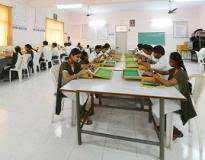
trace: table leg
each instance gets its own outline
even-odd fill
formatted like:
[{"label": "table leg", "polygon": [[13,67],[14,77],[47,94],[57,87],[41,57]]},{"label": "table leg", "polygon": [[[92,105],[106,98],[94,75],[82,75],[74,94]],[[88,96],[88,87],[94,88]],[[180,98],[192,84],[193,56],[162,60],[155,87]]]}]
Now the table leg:
[{"label": "table leg", "polygon": [[141,106],[141,110],[145,109],[144,108],[144,98],[139,99],[141,100],[140,104]]},{"label": "table leg", "polygon": [[164,99],[162,98],[160,98],[160,160],[164,160],[164,122],[165,124],[164,115]]},{"label": "table leg", "polygon": [[97,95],[100,97],[98,97],[99,99],[99,105],[102,106],[102,98],[101,94]]},{"label": "table leg", "polygon": [[94,114],[94,96],[95,95],[91,94],[91,113]]},{"label": "table leg", "polygon": [[76,105],[77,119],[77,131],[78,141],[78,145],[81,145],[82,143],[81,134],[80,119],[80,99],[79,92],[76,92]]}]

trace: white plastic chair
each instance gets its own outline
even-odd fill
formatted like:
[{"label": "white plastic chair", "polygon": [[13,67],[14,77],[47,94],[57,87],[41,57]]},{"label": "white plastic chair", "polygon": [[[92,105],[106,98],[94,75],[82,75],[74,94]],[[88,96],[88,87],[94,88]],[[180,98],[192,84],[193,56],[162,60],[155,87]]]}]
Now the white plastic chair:
[{"label": "white plastic chair", "polygon": [[205,61],[203,57],[199,55],[199,53],[200,52],[196,51],[198,59],[198,62],[200,66],[200,71],[204,71],[205,67]]},{"label": "white plastic chair", "polygon": [[[172,100],[167,100],[165,99],[164,111],[164,115],[166,115],[166,145],[167,147],[171,147],[171,144],[173,136],[173,114],[174,112],[179,110],[181,109],[180,105],[180,101]],[[157,99],[152,99],[153,104],[152,109],[152,114],[158,119],[160,118],[159,107],[159,100]]]},{"label": "white plastic chair", "polygon": [[58,55],[57,53],[58,57],[59,58],[52,59],[51,63],[52,61],[52,65],[59,64],[61,64],[61,60],[60,57],[61,51],[58,50]]},{"label": "white plastic chair", "polygon": [[[72,105],[72,99],[71,99],[67,97],[63,97],[62,100],[61,104],[62,110],[62,114],[63,112],[63,108],[64,110],[65,104],[69,104],[71,105],[66,105],[66,107],[72,108],[71,109],[71,124],[73,127],[76,123],[75,107],[76,106]],[[54,85],[56,90],[57,90],[58,82],[59,71],[60,65],[56,65],[52,67],[50,71],[50,72],[53,82]],[[53,107],[52,110],[52,114],[51,121],[52,123],[54,122],[55,114],[56,104],[55,102],[57,101],[54,101]]]},{"label": "white plastic chair", "polygon": [[[173,101],[170,105],[169,102],[167,105],[165,100],[165,106],[166,124],[166,145],[167,147],[171,147],[173,134],[173,115],[174,111],[176,111],[180,109],[180,108],[179,104],[178,107],[173,105]],[[205,81],[205,77],[203,75],[199,74],[195,74],[190,76],[190,80],[194,80],[195,83],[194,84],[193,91],[191,96],[194,107],[197,113],[197,115],[199,115],[198,103],[203,91]],[[188,121],[188,129],[190,133],[192,132],[193,128],[192,121],[194,121],[197,129],[197,134],[199,143],[199,147],[202,152],[202,148],[203,149],[201,137],[200,128],[198,125],[198,116]],[[152,112],[158,119],[159,117],[159,105],[153,105],[152,108]]]},{"label": "white plastic chair", "polygon": [[52,52],[50,51],[48,51],[44,53],[44,61],[41,61],[40,64],[44,63],[46,66],[46,71],[49,67],[49,62],[51,64],[51,68],[53,66],[52,59]]},{"label": "white plastic chair", "polygon": [[37,72],[37,68],[38,68],[40,72],[40,65],[39,61],[40,57],[40,53],[35,52],[34,55],[33,63],[34,67],[34,71],[35,75]]},{"label": "white plastic chair", "polygon": [[191,96],[194,107],[197,114],[197,118],[196,116],[193,120],[190,121],[189,122],[189,132],[192,132],[193,128],[192,121],[194,121],[194,123],[196,127],[197,131],[197,135],[199,144],[199,147],[200,153],[203,153],[203,146],[202,142],[201,131],[199,125],[199,118],[200,114],[199,109],[199,101],[203,92],[203,91],[205,84],[205,77],[201,74],[194,74],[190,76],[190,80],[192,81],[193,80],[194,82],[192,94]]},{"label": "white plastic chair", "polygon": [[28,64],[31,58],[31,55],[29,54],[24,54],[22,57],[22,61],[20,65],[18,66],[20,67],[11,68],[9,72],[9,79],[11,84],[11,76],[12,72],[16,72],[18,73],[18,77],[20,82],[22,81],[22,74],[23,70],[25,70],[27,74],[28,80],[30,76],[29,74],[28,65]]}]

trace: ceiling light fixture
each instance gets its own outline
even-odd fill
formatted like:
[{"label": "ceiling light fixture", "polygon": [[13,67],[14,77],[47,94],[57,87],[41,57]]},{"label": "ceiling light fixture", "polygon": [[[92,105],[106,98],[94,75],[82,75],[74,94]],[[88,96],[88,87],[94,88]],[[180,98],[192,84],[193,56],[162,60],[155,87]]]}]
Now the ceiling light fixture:
[{"label": "ceiling light fixture", "polygon": [[106,21],[104,20],[93,20],[89,21],[89,27],[97,29],[104,27],[106,25]]},{"label": "ceiling light fixture", "polygon": [[197,2],[202,1],[204,0],[172,0],[175,2]]},{"label": "ceiling light fixture", "polygon": [[168,18],[155,18],[157,19],[152,19],[151,23],[152,27],[160,28],[164,28],[168,27],[172,25],[172,19]]},{"label": "ceiling light fixture", "polygon": [[82,8],[83,6],[84,5],[80,3],[78,4],[63,4],[57,5],[57,8],[60,9],[73,9]]}]

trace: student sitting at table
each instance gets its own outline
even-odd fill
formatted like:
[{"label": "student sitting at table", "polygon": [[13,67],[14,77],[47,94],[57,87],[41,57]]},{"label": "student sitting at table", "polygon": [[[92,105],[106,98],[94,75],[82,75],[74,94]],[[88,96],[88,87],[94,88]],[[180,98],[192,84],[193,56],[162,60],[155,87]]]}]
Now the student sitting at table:
[{"label": "student sitting at table", "polygon": [[82,65],[88,65],[89,63],[89,57],[87,53],[88,52],[83,51],[81,52],[80,63]]},{"label": "student sitting at table", "polygon": [[137,55],[136,55],[138,59],[142,60],[140,61],[148,62],[152,60],[152,56],[153,48],[151,45],[144,44],[143,46],[142,44],[142,49],[140,53],[139,51]]},{"label": "student sitting at table", "polygon": [[65,59],[63,58],[69,56],[71,49],[70,51],[68,43],[64,43],[64,47],[58,52],[62,53],[60,55],[60,59]]},{"label": "student sitting at table", "polygon": [[31,56],[31,58],[28,64],[28,66],[32,71],[33,74],[34,72],[33,64],[34,52],[32,46],[30,44],[26,44],[25,47],[25,52],[26,50],[25,54],[30,54]]},{"label": "student sitting at table", "polygon": [[107,52],[108,48],[104,45],[103,47],[102,45],[101,51],[98,55],[98,57],[101,57],[101,60],[106,58],[108,56]]},{"label": "student sitting at table", "polygon": [[153,47],[150,45],[143,45],[143,50],[142,48],[143,52],[142,51],[143,58],[141,58],[145,61],[152,61],[152,57],[153,59],[152,55],[153,51]]},{"label": "student sitting at table", "polygon": [[[76,105],[76,97],[75,93],[69,92],[61,92],[60,88],[67,83],[68,83],[73,80],[75,80],[81,75],[88,72],[86,69],[82,68],[81,64],[79,63],[81,55],[81,51],[79,49],[75,48],[71,50],[71,52],[67,61],[62,63],[60,67],[58,83],[57,95],[56,104],[56,114],[59,115],[61,111],[61,101],[64,96],[68,97],[73,100],[72,101],[73,104],[71,105]],[[90,109],[85,107],[88,100],[88,94],[84,93],[80,93],[80,101],[81,109],[80,107],[81,113],[81,119],[82,121],[86,118],[89,113]],[[88,119],[86,119],[86,124],[93,124],[91,123],[93,122]]]},{"label": "student sitting at table", "polygon": [[[153,77],[160,82],[166,86],[174,86],[185,96],[187,100],[185,101],[181,101],[180,106],[181,106],[181,110],[178,112],[181,116],[181,119],[184,125],[192,118],[196,116],[197,116],[190,96],[191,93],[190,84],[188,81],[189,80],[186,69],[183,62],[181,55],[177,52],[174,52],[170,54],[169,62],[171,67],[174,67],[171,69],[166,71],[162,71],[156,70],[158,72],[153,74]],[[183,135],[175,126],[174,128],[174,132],[173,139],[175,139],[179,137],[182,137]],[[169,75],[169,76],[168,80],[163,78],[161,75]]]},{"label": "student sitting at table", "polygon": [[52,43],[51,47],[52,59],[54,60],[59,59],[60,54],[59,56],[59,50],[57,46],[57,43],[53,42],[55,43]]},{"label": "student sitting at table", "polygon": [[[5,67],[4,68],[2,72],[1,77],[0,79],[4,79],[4,78],[9,76],[9,70],[12,68],[16,68],[14,67],[19,68],[20,66],[22,61],[22,57],[21,48],[22,47],[16,46],[14,50],[15,50],[13,53],[11,64],[9,64]],[[18,78],[16,77],[18,76],[16,72],[15,71],[12,75],[12,79]]]},{"label": "student sitting at table", "polygon": [[112,54],[111,47],[109,43],[105,43],[104,46],[106,48],[106,52],[105,53],[106,57],[110,56]]},{"label": "student sitting at table", "polygon": [[81,51],[83,50],[83,46],[82,48],[81,43],[78,43],[76,47],[77,48]]},{"label": "student sitting at table", "polygon": [[90,55],[92,51],[92,48],[91,50],[90,45],[87,45],[85,49],[84,48],[85,52],[87,52],[88,55]]},{"label": "student sitting at table", "polygon": [[48,41],[43,41],[43,45],[40,52],[41,53],[41,57],[42,59],[45,55],[46,54],[49,52],[50,52],[51,48],[48,44]]},{"label": "student sitting at table", "polygon": [[71,43],[64,43],[64,47],[65,53],[68,57],[69,56],[72,49],[73,49],[73,45],[72,47]]},{"label": "student sitting at table", "polygon": [[[48,41],[43,41],[43,45],[39,50],[39,54],[40,52],[41,56],[39,60],[39,62],[41,62],[45,60],[46,55],[51,54],[51,48],[48,44]],[[40,63],[41,65],[41,69],[45,69],[45,63]]]},{"label": "student sitting at table", "polygon": [[165,51],[163,47],[159,45],[157,47],[156,45],[153,49],[153,55],[155,59],[155,60],[148,62],[141,62],[139,63],[143,65],[147,68],[148,68],[149,71],[155,71],[159,70],[166,71],[170,69],[169,60],[168,56],[166,54],[165,56]]},{"label": "student sitting at table", "polygon": [[140,43],[136,46],[138,47],[135,49],[133,53],[137,55],[138,54],[143,54],[141,53],[143,46],[144,45]]},{"label": "student sitting at table", "polygon": [[102,51],[102,46],[101,45],[97,45],[96,44],[95,49],[89,56],[89,62],[95,62],[93,61],[98,62],[99,62],[102,56],[101,49]]}]

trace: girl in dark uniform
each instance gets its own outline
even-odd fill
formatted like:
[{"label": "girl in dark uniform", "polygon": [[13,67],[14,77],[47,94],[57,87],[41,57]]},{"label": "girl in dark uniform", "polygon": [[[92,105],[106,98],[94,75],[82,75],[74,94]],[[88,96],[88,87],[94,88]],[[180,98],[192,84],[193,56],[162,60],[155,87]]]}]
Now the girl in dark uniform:
[{"label": "girl in dark uniform", "polygon": [[[184,125],[192,118],[193,118],[197,115],[194,108],[191,98],[191,91],[190,87],[191,85],[188,80],[189,80],[188,75],[181,56],[178,52],[174,52],[170,54],[170,58],[169,61],[171,67],[173,67],[173,68],[167,71],[157,71],[159,74],[155,74],[152,76],[155,78],[159,81],[166,86],[176,86],[177,89],[185,96],[187,100],[185,101],[181,101],[181,109],[178,113],[181,115],[181,119]],[[173,139],[175,139],[178,137],[182,137],[183,135],[175,126],[174,128],[174,132]],[[168,80],[167,80],[163,78],[159,75],[160,74],[165,75],[169,75],[169,76]]]},{"label": "girl in dark uniform", "polygon": [[[67,61],[62,63],[60,67],[58,83],[57,95],[56,108],[56,114],[59,115],[61,111],[61,101],[63,97],[68,97],[72,99],[72,105],[76,105],[76,95],[75,93],[67,92],[63,92],[63,94],[60,90],[61,87],[67,83],[68,83],[73,80],[78,78],[79,76],[88,72],[87,70],[82,68],[80,63],[79,63],[81,55],[81,51],[79,49],[75,48],[71,50],[71,52]],[[83,120],[85,113],[89,112],[90,109],[85,108],[89,95],[85,93],[80,93],[80,101],[81,109],[80,107],[81,113],[82,121],[85,121]],[[93,122],[88,119],[86,119],[86,124],[93,124],[91,123]]]}]

